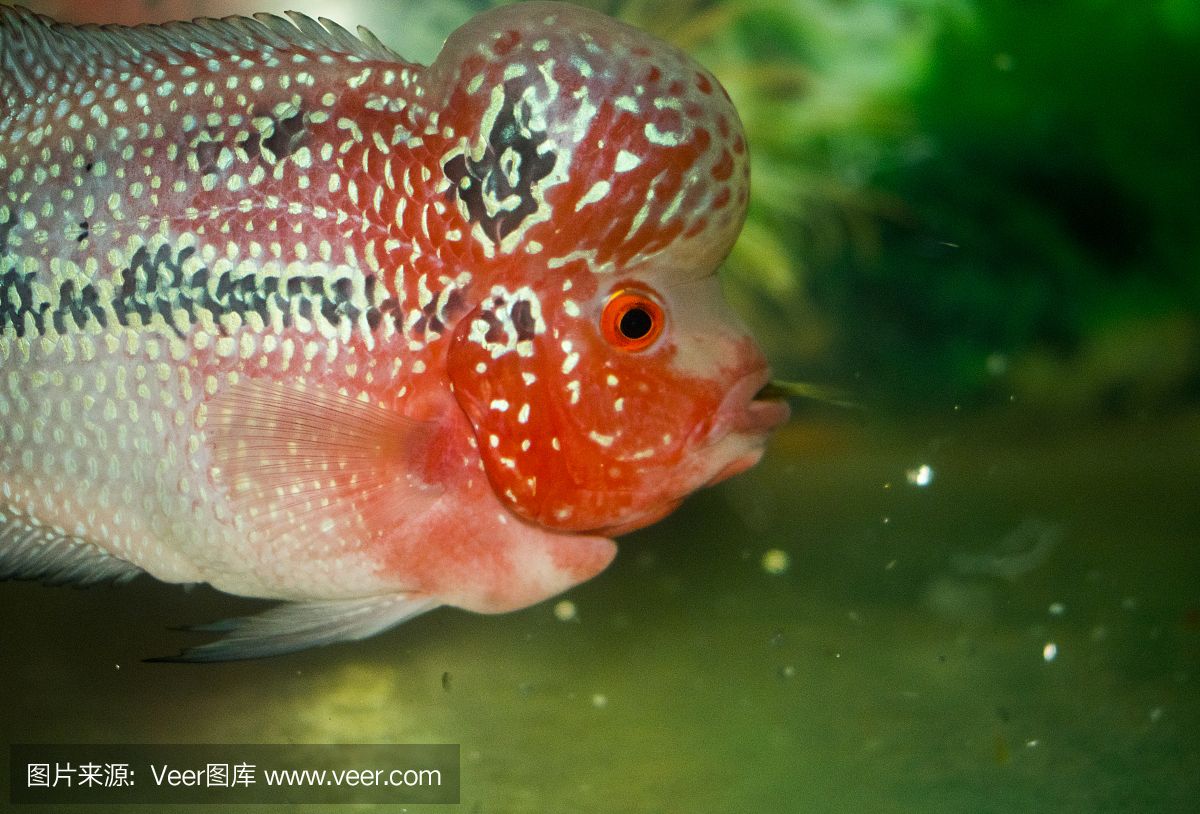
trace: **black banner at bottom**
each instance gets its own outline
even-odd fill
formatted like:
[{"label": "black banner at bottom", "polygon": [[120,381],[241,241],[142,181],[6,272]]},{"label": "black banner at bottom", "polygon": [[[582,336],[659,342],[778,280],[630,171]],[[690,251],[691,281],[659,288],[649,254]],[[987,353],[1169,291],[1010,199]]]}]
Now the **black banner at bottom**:
[{"label": "black banner at bottom", "polygon": [[455,744],[16,744],[10,747],[10,803],[17,804],[413,804],[459,803],[460,748]]}]

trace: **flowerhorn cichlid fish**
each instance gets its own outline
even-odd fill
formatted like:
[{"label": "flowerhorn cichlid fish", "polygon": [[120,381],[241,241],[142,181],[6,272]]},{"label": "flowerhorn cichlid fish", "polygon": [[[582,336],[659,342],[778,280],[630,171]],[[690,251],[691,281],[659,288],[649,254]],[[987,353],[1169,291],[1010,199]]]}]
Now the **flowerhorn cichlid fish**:
[{"label": "flowerhorn cichlid fish", "polygon": [[443,604],[491,614],[526,607],[597,575],[616,554],[612,537],[659,520],[692,491],[751,467],[789,408],[769,389],[765,358],[723,302],[715,272],[740,230],[748,197],[748,151],[738,116],[717,79],[681,52],[607,16],[568,5],[536,2],[488,11],[455,32],[431,67],[405,62],[364,30],[355,36],[328,20],[260,16],[130,28],[63,25],[14,7],[0,13],[0,576],[80,584],[123,579],[143,571],[168,582],[205,583],[234,594],[287,601],[259,616],[208,626],[227,638],[183,652],[179,659],[210,660],[261,656],[370,635]]}]

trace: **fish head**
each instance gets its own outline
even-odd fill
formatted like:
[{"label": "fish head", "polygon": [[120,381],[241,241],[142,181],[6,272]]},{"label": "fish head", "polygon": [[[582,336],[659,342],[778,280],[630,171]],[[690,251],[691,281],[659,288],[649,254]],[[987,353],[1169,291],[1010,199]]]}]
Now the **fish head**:
[{"label": "fish head", "polygon": [[725,303],[716,274],[744,221],[749,189],[749,161],[743,129],[728,95],[713,76],[686,55],[656,39],[594,12],[563,4],[525,3],[484,14],[450,40],[433,69],[446,113],[464,136],[442,159],[452,198],[480,251],[478,261],[487,270],[489,286],[455,328],[446,362],[455,398],[470,422],[485,471],[497,495],[518,515],[552,529],[618,534],[646,525],[668,513],[690,492],[746,469],[760,458],[768,432],[788,418],[784,402],[754,398],[768,380],[768,365],[753,339]]}]

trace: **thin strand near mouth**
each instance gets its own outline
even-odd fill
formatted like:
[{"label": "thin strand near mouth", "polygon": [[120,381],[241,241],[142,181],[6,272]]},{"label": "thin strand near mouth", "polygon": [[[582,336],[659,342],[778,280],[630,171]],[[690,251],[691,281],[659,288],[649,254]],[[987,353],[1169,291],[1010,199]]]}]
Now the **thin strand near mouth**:
[{"label": "thin strand near mouth", "polygon": [[755,401],[803,399],[819,402],[846,409],[862,409],[862,405],[851,400],[848,393],[838,388],[802,382],[791,382],[772,378],[754,396]]}]

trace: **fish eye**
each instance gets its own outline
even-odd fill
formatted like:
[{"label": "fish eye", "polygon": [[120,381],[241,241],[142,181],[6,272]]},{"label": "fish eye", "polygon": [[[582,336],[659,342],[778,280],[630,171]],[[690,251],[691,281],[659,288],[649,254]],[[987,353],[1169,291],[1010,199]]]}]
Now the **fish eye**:
[{"label": "fish eye", "polygon": [[662,308],[650,294],[630,289],[619,289],[612,294],[605,305],[601,319],[602,334],[609,343],[621,350],[634,352],[644,350],[654,343],[663,330],[664,316]]}]

